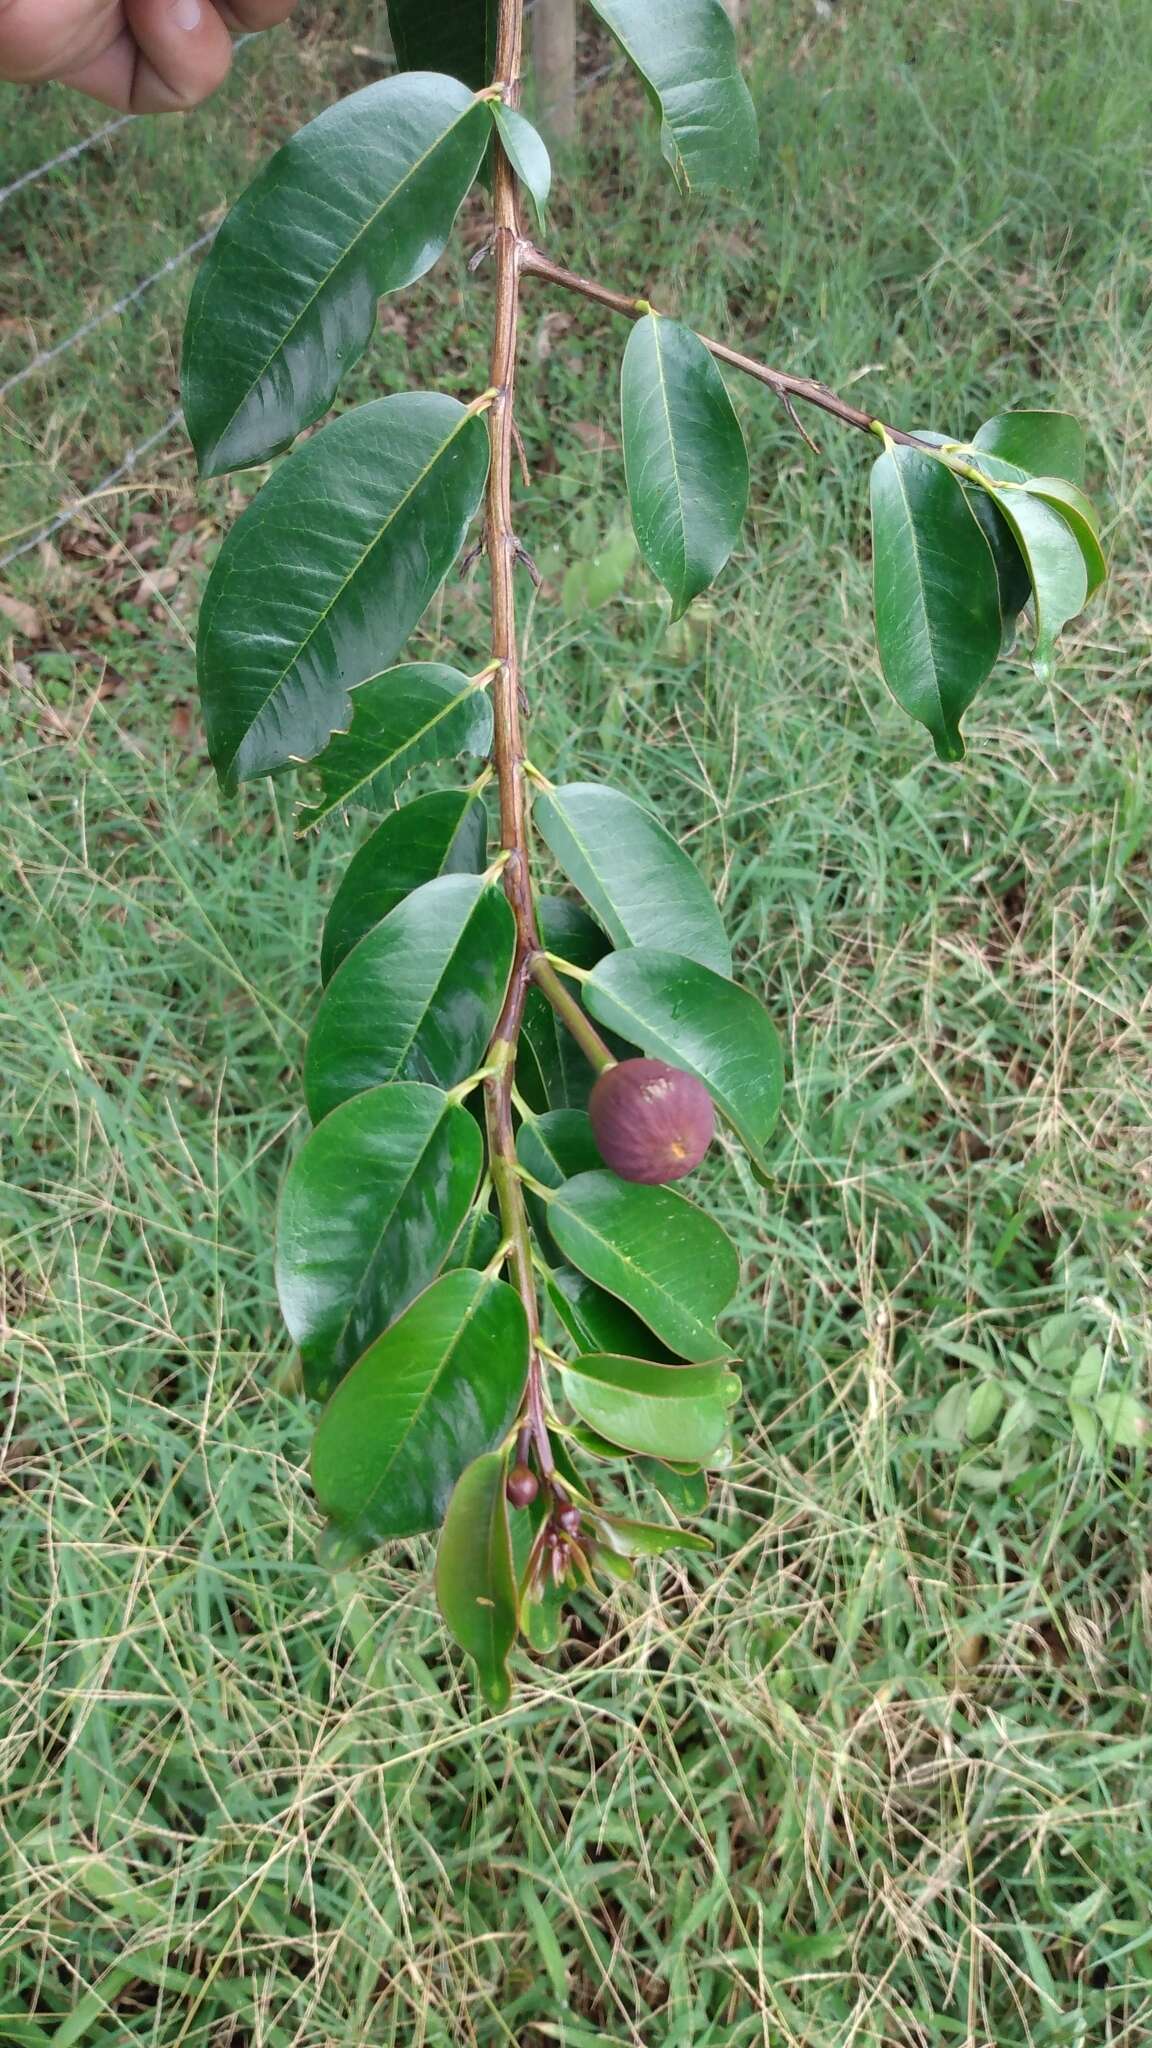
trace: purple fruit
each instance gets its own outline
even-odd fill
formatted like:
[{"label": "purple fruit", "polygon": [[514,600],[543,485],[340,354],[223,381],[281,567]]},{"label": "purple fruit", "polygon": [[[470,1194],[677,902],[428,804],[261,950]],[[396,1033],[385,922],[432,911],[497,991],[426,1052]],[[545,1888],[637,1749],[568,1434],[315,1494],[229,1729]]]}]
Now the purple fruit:
[{"label": "purple fruit", "polygon": [[506,1485],[507,1498],[512,1506],[519,1509],[530,1505],[537,1497],[539,1486],[536,1474],[525,1463],[516,1463],[508,1474]]},{"label": "purple fruit", "polygon": [[709,1092],[696,1077],[654,1058],[637,1058],[618,1063],[599,1075],[589,1100],[589,1112],[598,1149],[607,1166],[624,1179],[649,1185],[674,1181],[693,1171],[702,1159],[714,1135],[715,1115]]}]

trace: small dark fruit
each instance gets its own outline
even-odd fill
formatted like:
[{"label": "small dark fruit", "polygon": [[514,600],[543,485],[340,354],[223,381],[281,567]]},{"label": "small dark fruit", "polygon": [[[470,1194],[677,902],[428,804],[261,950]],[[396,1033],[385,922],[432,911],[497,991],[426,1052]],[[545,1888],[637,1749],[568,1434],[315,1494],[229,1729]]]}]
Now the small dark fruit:
[{"label": "small dark fruit", "polygon": [[526,1464],[518,1463],[509,1472],[506,1483],[506,1495],[511,1505],[516,1508],[528,1507],[536,1499],[539,1489],[538,1477]]},{"label": "small dark fruit", "polygon": [[581,1513],[574,1503],[568,1502],[557,1509],[556,1520],[559,1526],[567,1535],[572,1536],[579,1532],[581,1525]]},{"label": "small dark fruit", "polygon": [[714,1135],[715,1119],[713,1104],[706,1088],[696,1077],[653,1057],[624,1060],[603,1072],[594,1085],[588,1105],[597,1147],[607,1166],[625,1180],[647,1184],[660,1184],[678,1179],[697,1168]]}]

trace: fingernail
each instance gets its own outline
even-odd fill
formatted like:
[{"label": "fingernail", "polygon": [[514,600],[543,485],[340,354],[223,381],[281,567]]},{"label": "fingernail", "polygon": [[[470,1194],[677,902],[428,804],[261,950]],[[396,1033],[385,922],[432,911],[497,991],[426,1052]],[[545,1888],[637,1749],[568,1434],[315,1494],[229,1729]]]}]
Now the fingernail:
[{"label": "fingernail", "polygon": [[173,0],[172,17],[177,27],[187,31],[194,31],[199,27],[202,16],[201,0]]}]

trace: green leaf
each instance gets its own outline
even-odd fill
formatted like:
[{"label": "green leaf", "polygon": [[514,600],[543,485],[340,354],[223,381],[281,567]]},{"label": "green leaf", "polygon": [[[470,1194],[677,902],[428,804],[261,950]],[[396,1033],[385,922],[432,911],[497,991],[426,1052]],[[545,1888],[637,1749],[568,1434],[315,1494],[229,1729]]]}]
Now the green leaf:
[{"label": "green leaf", "polygon": [[1088,574],[1077,537],[1061,513],[1025,489],[990,484],[987,491],[1004,515],[1026,560],[1032,585],[1035,628],[1033,667],[1041,681],[1048,680],[1055,641],[1062,627],[1083,609],[1087,596]]},{"label": "green leaf", "polygon": [[720,917],[705,883],[683,850],[647,809],[623,793],[602,784],[573,783],[537,793],[532,814],[540,836],[617,947],[663,945],[727,976],[731,971],[731,954]]},{"label": "green leaf", "polygon": [[964,485],[964,494],[969,507],[985,535],[992,554],[997,580],[1001,621],[1001,652],[1007,651],[1014,641],[1019,617],[1031,595],[1031,584],[1027,566],[1011,528],[998,507],[983,489]]},{"label": "green leaf", "polygon": [[[550,1108],[584,1108],[596,1076],[590,1064],[550,1004],[535,987],[531,987],[526,1000],[516,1070],[517,1086],[531,1108],[539,1113]],[[607,952],[609,943],[601,929],[580,906],[564,898],[543,896],[536,904],[540,934],[545,948],[575,965],[590,969]]]},{"label": "green leaf", "polygon": [[198,676],[211,758],[224,786],[314,757],[349,720],[348,692],[389,665],[413,629],[455,559],[482,496],[488,467],[488,442],[483,420],[448,396],[413,392],[375,401],[340,416],[286,459],[239,518],[220,550],[204,595],[198,639]]},{"label": "green leaf", "polygon": [[1005,1406],[1005,1395],[1001,1385],[997,1380],[987,1379],[978,1382],[968,1396],[965,1417],[966,1435],[973,1440],[988,1434],[999,1421]]},{"label": "green leaf", "polygon": [[278,1212],[276,1279],[284,1319],[300,1350],[307,1392],[321,1398],[436,1274],[453,1245],[476,1194],[483,1165],[483,1142],[475,1119],[438,1090],[418,1083],[393,1083],[362,1093],[333,1110],[309,1137],[286,1178]]},{"label": "green leaf", "polygon": [[568,1364],[561,1374],[565,1395],[577,1415],[601,1435],[625,1449],[653,1456],[696,1461],[708,1457],[723,1440],[730,1425],[730,1410],[739,1397],[742,1385],[736,1375],[710,1367],[662,1366],[627,1358],[600,1355],[583,1357]]},{"label": "green leaf", "polygon": [[478,90],[490,81],[494,66],[496,18],[496,0],[430,0],[387,0],[388,21],[399,71],[440,71]]},{"label": "green leaf", "polygon": [[498,101],[489,102],[492,118],[513,170],[531,197],[538,225],[543,229],[545,225],[545,211],[551,188],[552,168],[547,149],[538,131],[520,112]]},{"label": "green leaf", "polygon": [[650,1358],[658,1362],[672,1362],[675,1354],[660,1345],[644,1323],[622,1302],[596,1285],[582,1273],[561,1265],[552,1271],[547,1282],[548,1295],[558,1317],[581,1350]]},{"label": "green leaf", "polygon": [[605,605],[624,588],[636,558],[637,546],[634,532],[629,525],[610,529],[590,555],[572,562],[564,574],[561,593],[561,604],[565,619],[576,620]]},{"label": "green leaf", "polygon": [[757,121],[751,98],[741,76],[732,25],[719,0],[591,0],[595,10],[616,37],[642,77],[662,116],[662,150],[682,190],[747,189],[758,155]]},{"label": "green leaf", "polygon": [[555,1584],[546,1558],[535,1552],[535,1543],[551,1506],[542,1491],[529,1507],[513,1511],[509,1516],[515,1581],[518,1588],[521,1634],[530,1647],[542,1655],[558,1647],[562,1637],[565,1588]]},{"label": "green leaf", "polygon": [[662,1556],[675,1549],[685,1549],[700,1553],[712,1553],[715,1547],[711,1539],[699,1533],[664,1524],[655,1524],[600,1512],[595,1517],[597,1529],[603,1531],[606,1540],[626,1554],[632,1553],[645,1556]]},{"label": "green leaf", "polygon": [[591,1280],[625,1302],[671,1350],[690,1360],[714,1360],[730,1353],[715,1331],[715,1321],[731,1301],[739,1282],[739,1262],[733,1246],[719,1225],[679,1194],[666,1187],[624,1183],[606,1171],[579,1174],[550,1199],[548,1225],[564,1256]]},{"label": "green leaf", "polygon": [[388,815],[354,855],[335,894],[325,923],[321,954],[321,978],[326,982],[355,944],[415,888],[446,873],[481,873],[486,863],[488,823],[486,807],[479,798],[463,791],[438,791],[422,796]]},{"label": "green leaf", "polygon": [[319,1506],[343,1534],[360,1548],[438,1527],[456,1483],[467,1464],[502,1443],[515,1421],[528,1365],[528,1327],[520,1297],[504,1282],[470,1271],[453,1271],[436,1280],[372,1346],[339,1384],[320,1417],[312,1452],[312,1477]]},{"label": "green leaf", "polygon": [[444,1265],[445,1269],[470,1268],[482,1270],[490,1264],[499,1249],[502,1236],[499,1218],[490,1208],[481,1205],[473,1209],[452,1246]]},{"label": "green leaf", "polygon": [[188,430],[204,476],[268,460],[329,408],[342,378],[362,354],[374,327],[378,298],[423,276],[438,259],[481,162],[489,131],[487,111],[455,77],[426,75],[382,79],[326,110],[280,149],[228,214],[203,264],[191,297],[183,347],[183,398]]},{"label": "green leaf", "polygon": [[1090,597],[1106,579],[1108,570],[1099,534],[1098,519],[1094,506],[1083,491],[1060,476],[1030,478],[1027,485],[1028,494],[1041,499],[1059,513],[1075,535],[1084,560],[1087,582],[1086,597]]},{"label": "green leaf", "polygon": [[1150,1417],[1148,1407],[1136,1397],[1126,1392],[1105,1392],[1096,1396],[1093,1406],[1108,1443],[1130,1449],[1139,1449],[1149,1436]]},{"label": "green leaf", "polygon": [[783,1058],[777,1034],[764,1008],[749,992],[697,962],[643,947],[608,955],[581,988],[582,999],[593,1017],[640,1047],[648,1056],[661,1058],[696,1075],[708,1089],[721,1112],[762,1167],[767,1165],[766,1148],[779,1114],[783,1089]]},{"label": "green leaf", "polygon": [[305,1055],[305,1090],[311,1116],[317,1123],[341,1102],[366,1090],[399,1078],[424,1081],[452,1089],[479,1068],[503,1004],[515,950],[515,921],[502,889],[480,877],[449,875],[423,885],[407,897],[355,947],[332,977],[319,1005]]},{"label": "green leaf", "polygon": [[415,663],[396,666],[356,687],[351,696],[351,718],[347,732],[335,734],[314,764],[322,785],[318,801],[298,814],[297,830],[302,833],[321,823],[334,810],[352,802],[379,811],[391,806],[397,785],[421,764],[463,754],[487,756],[492,744],[492,707],[486,686],[441,663]]},{"label": "green leaf", "polygon": [[1000,649],[1001,623],[999,586],[992,551],[956,477],[938,460],[904,445],[887,448],[873,467],[871,485],[875,621],[879,654],[886,682],[901,706],[930,732],[939,758],[948,762],[964,758],[959,720],[994,665]]},{"label": "green leaf", "polygon": [[678,1468],[657,1460],[638,1458],[634,1466],[636,1477],[648,1480],[667,1502],[674,1512],[700,1514],[706,1510],[709,1502],[709,1483],[705,1472]]},{"label": "green leaf", "polygon": [[[516,1137],[516,1151],[521,1167],[548,1188],[558,1188],[567,1180],[582,1172],[599,1170],[603,1164],[594,1139],[588,1115],[580,1110],[560,1109],[523,1123]],[[552,1261],[558,1257],[547,1224],[546,1206],[532,1191],[527,1191],[527,1201],[534,1229],[544,1258]]]},{"label": "green leaf", "polygon": [[950,1449],[960,1449],[966,1441],[968,1407],[971,1389],[967,1380],[960,1380],[950,1387],[937,1404],[933,1419],[933,1431],[937,1438]]},{"label": "green leaf", "polygon": [[738,540],[747,508],[750,473],[743,435],[723,379],[709,351],[690,329],[663,317],[648,314],[633,327],[624,356],[621,383],[622,442],[635,533],[644,559],[671,596],[674,621],[722,570]]},{"label": "green leaf", "polygon": [[506,1663],[515,1642],[518,1625],[518,1604],[505,1488],[507,1457],[503,1452],[490,1452],[473,1461],[462,1473],[451,1496],[438,1546],[435,1579],[437,1601],[446,1625],[458,1645],[476,1665],[480,1688],[489,1706],[498,1711],[507,1706],[513,1690]]},{"label": "green leaf", "polygon": [[1084,484],[1086,460],[1085,438],[1082,426],[1074,416],[1056,410],[1028,410],[997,415],[982,425],[974,437],[972,445],[977,449],[987,451],[1033,475],[1062,477],[1078,487]]}]

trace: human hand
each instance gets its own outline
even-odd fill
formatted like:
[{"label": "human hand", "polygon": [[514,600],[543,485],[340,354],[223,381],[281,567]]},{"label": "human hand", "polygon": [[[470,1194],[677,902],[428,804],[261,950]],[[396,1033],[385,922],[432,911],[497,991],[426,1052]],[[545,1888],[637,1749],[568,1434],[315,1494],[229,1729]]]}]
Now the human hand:
[{"label": "human hand", "polygon": [[0,79],[21,83],[57,80],[117,108],[139,114],[188,110],[211,94],[223,81],[231,62],[231,31],[263,30],[286,19],[296,0],[0,0]]}]

